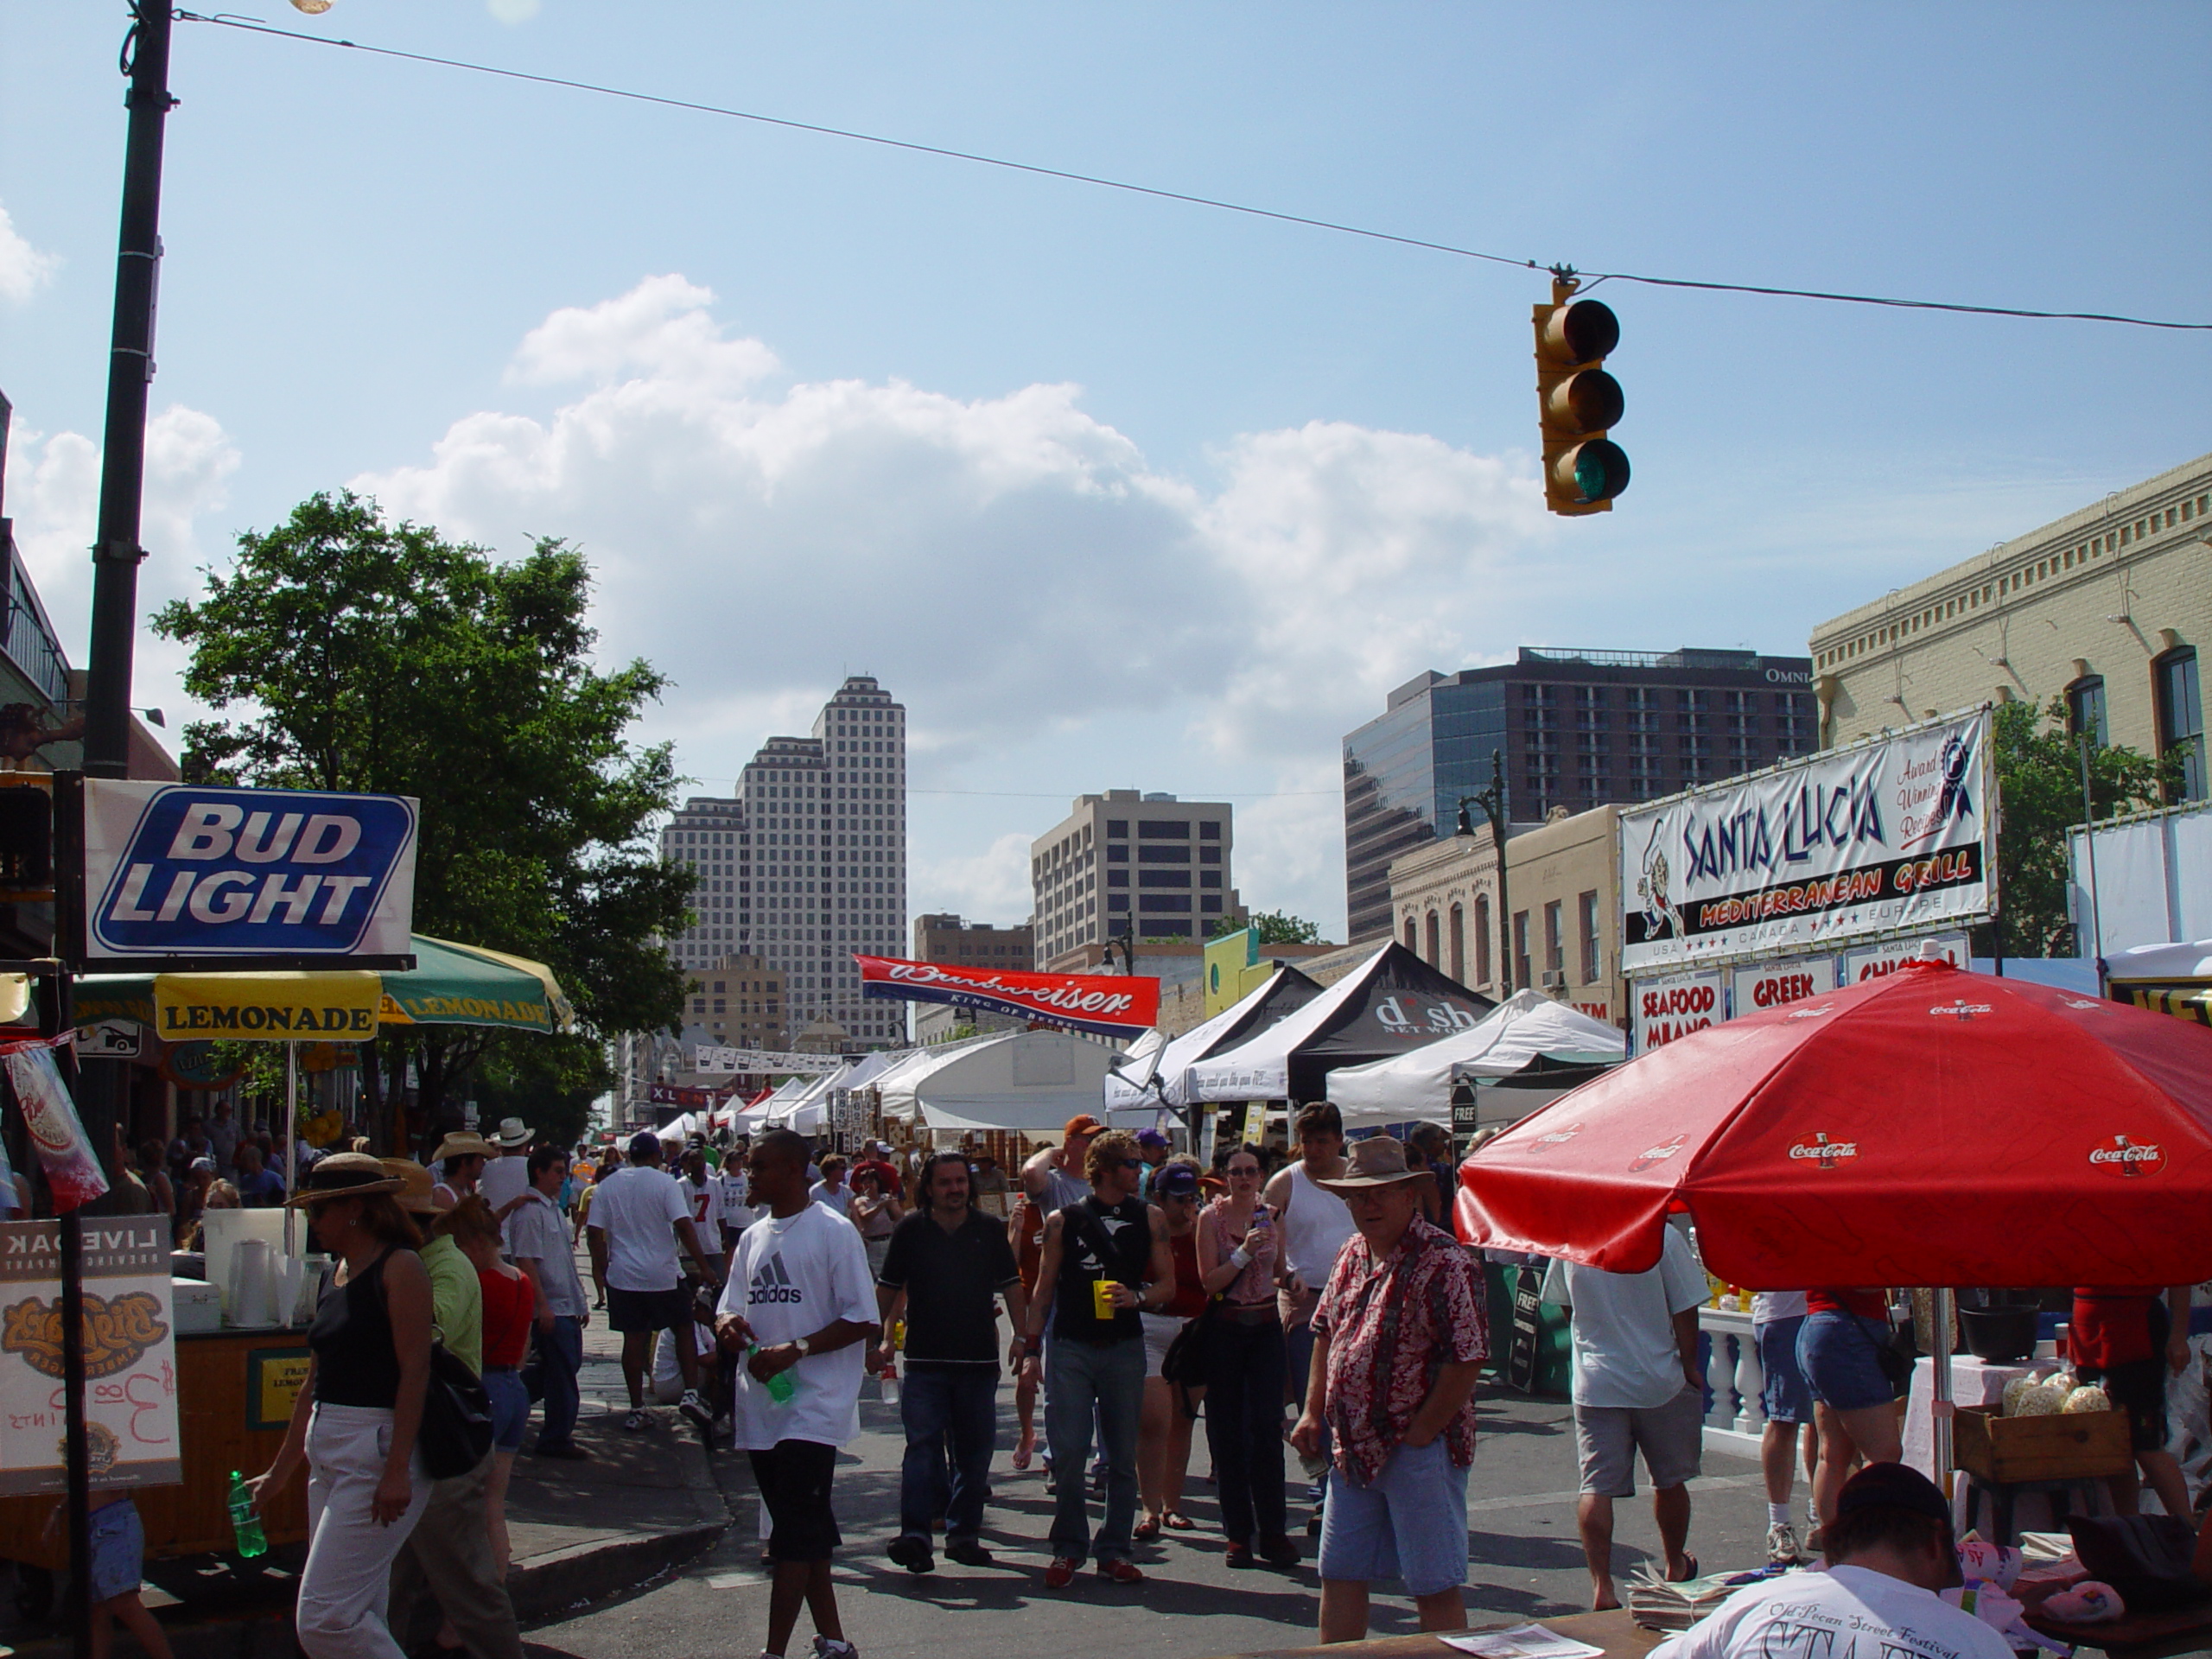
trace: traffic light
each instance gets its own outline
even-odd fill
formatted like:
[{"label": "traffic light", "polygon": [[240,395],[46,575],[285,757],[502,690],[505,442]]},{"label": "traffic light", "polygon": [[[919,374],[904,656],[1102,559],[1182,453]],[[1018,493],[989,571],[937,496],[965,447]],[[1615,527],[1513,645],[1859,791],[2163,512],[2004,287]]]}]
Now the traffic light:
[{"label": "traffic light", "polygon": [[1630,483],[1630,466],[1626,454],[1606,435],[1623,414],[1624,400],[1619,385],[1601,365],[1618,344],[1620,332],[1615,315],[1602,302],[1573,298],[1578,284],[1573,278],[1554,278],[1552,303],[1533,308],[1546,499],[1550,511],[1567,517],[1611,510],[1611,500]]},{"label": "traffic light", "polygon": [[0,774],[0,903],[50,902],[54,896],[54,804],[50,774],[21,773]]}]

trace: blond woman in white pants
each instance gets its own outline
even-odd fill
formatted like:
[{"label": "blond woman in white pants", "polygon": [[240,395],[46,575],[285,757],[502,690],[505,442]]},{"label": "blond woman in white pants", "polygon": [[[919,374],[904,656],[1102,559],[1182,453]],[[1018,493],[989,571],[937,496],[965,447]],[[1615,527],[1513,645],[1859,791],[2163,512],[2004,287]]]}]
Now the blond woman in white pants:
[{"label": "blond woman in white pants", "polygon": [[366,1154],[339,1154],[322,1160],[306,1174],[295,1205],[307,1208],[316,1242],[343,1262],[310,1330],[311,1364],[281,1448],[268,1471],[251,1484],[257,1507],[266,1507],[306,1464],[308,1470],[309,1548],[299,1584],[296,1623],[298,1643],[312,1659],[404,1659],[385,1618],[391,1561],[427,1503],[431,1484],[415,1451],[430,1366],[432,1295],[415,1224],[390,1196],[404,1184]]}]

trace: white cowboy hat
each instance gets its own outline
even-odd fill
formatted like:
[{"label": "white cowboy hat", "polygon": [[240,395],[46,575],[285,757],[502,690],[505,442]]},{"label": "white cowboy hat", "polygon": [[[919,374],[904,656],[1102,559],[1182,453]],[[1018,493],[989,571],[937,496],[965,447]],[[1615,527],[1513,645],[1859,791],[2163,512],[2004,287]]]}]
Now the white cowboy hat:
[{"label": "white cowboy hat", "polygon": [[509,1150],[526,1146],[532,1138],[532,1130],[520,1118],[510,1116],[502,1119],[495,1135],[491,1137],[501,1148]]}]

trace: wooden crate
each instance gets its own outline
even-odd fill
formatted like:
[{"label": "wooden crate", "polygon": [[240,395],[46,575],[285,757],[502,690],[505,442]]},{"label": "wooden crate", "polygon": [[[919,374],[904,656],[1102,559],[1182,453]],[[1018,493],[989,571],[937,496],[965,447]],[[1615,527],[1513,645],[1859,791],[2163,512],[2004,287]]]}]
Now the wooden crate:
[{"label": "wooden crate", "polygon": [[1992,1484],[2114,1476],[2127,1473],[2133,1465],[2127,1414],[2123,1410],[2005,1417],[1995,1408],[1961,1406],[1955,1413],[1954,1439],[1955,1466]]}]

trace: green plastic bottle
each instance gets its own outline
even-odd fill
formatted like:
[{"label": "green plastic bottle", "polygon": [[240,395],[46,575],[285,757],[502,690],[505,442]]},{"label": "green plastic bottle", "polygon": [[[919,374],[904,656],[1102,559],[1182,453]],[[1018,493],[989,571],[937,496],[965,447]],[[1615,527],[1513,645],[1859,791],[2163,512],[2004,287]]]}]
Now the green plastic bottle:
[{"label": "green plastic bottle", "polygon": [[227,1502],[228,1510],[233,1529],[236,1553],[242,1558],[251,1559],[264,1554],[268,1548],[267,1540],[250,1493],[238,1471],[233,1471]]},{"label": "green plastic bottle", "polygon": [[[763,1385],[772,1400],[779,1405],[789,1403],[798,1390],[798,1379],[793,1370],[786,1369],[768,1378]],[[748,1357],[760,1351],[757,1343],[747,1350]]]}]

